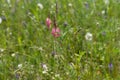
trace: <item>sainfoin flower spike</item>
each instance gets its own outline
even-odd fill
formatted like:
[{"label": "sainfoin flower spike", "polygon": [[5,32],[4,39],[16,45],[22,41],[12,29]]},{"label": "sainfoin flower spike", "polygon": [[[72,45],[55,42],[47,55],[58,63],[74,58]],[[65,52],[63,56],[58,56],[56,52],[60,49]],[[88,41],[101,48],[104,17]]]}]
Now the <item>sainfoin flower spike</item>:
[{"label": "sainfoin flower spike", "polygon": [[48,28],[49,30],[50,28],[50,26],[52,22],[50,18],[46,18],[46,25]]},{"label": "sainfoin flower spike", "polygon": [[53,29],[52,27],[52,35],[55,37],[59,37],[60,35],[60,29],[58,27],[54,27]]}]

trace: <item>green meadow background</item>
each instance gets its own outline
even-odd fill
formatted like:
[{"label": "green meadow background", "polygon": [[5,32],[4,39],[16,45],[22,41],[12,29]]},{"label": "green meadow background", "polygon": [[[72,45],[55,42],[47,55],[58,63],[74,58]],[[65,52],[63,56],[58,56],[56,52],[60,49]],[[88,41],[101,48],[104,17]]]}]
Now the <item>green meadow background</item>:
[{"label": "green meadow background", "polygon": [[[0,80],[120,80],[120,0],[56,0],[0,0],[0,19],[2,20],[0,23]],[[56,19],[57,25],[60,29],[60,37],[56,38],[51,34],[51,31],[54,26],[53,23],[54,17],[56,14]],[[48,31],[45,20],[49,16],[52,21],[51,27]],[[85,37],[88,32],[92,34],[92,40],[87,40]],[[57,15],[56,12],[56,1],[57,3]],[[38,6],[39,3],[43,7]]]}]

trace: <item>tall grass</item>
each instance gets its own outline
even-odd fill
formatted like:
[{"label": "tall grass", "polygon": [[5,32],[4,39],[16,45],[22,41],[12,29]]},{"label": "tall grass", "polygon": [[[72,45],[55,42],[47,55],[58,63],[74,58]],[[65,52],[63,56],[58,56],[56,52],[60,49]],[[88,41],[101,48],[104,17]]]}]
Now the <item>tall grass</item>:
[{"label": "tall grass", "polygon": [[[0,0],[0,16],[1,20],[0,27],[0,80],[119,80],[120,78],[120,38],[119,34],[120,34],[120,0],[57,0],[57,15],[56,12],[56,0]],[[56,14],[56,23],[60,30],[60,36],[56,39],[51,33],[51,31],[54,26],[54,18]],[[51,27],[52,28],[48,29],[45,21],[48,16],[52,21]],[[43,5],[43,8],[37,5],[39,4]],[[108,3],[104,1],[109,1]],[[87,35],[88,39],[85,37]],[[89,33],[89,35],[86,34]]]}]

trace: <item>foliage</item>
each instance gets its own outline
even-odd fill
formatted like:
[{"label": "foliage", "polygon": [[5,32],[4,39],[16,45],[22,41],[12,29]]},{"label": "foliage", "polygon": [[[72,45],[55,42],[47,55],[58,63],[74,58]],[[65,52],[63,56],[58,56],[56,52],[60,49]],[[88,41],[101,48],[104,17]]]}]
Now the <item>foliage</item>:
[{"label": "foliage", "polygon": [[[119,80],[120,70],[120,35],[119,37],[120,31],[120,0],[57,0],[57,10],[56,7],[56,0],[0,0],[0,21],[0,36],[0,80]],[[56,23],[59,28],[60,35],[56,39],[51,33],[52,29],[54,26],[54,18],[56,14]],[[52,21],[50,29],[46,26],[46,19],[49,17]],[[87,32],[89,34],[87,37]]]}]

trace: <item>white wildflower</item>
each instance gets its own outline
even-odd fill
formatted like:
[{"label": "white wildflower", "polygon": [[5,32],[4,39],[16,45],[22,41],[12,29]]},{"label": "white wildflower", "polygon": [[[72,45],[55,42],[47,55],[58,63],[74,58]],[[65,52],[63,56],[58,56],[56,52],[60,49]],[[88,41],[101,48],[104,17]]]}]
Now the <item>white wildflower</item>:
[{"label": "white wildflower", "polygon": [[96,21],[96,25],[99,25],[101,23],[97,22]]},{"label": "white wildflower", "polygon": [[48,72],[44,70],[44,71],[41,72],[44,74],[46,74]]},{"label": "white wildflower", "polygon": [[117,30],[120,30],[120,27],[118,27]]},{"label": "white wildflower", "polygon": [[11,54],[12,57],[16,56],[15,55],[15,53]]},{"label": "white wildflower", "polygon": [[105,10],[101,10],[103,11],[100,13],[105,14]]},{"label": "white wildflower", "polygon": [[43,5],[40,3],[38,3],[37,6],[41,9],[43,9]]},{"label": "white wildflower", "polygon": [[10,32],[9,35],[12,35],[12,32]]},{"label": "white wildflower", "polygon": [[45,64],[42,65],[43,69],[47,71],[48,69],[47,65]]},{"label": "white wildflower", "polygon": [[23,9],[26,7],[22,6],[22,10]]},{"label": "white wildflower", "polygon": [[85,36],[85,39],[89,41],[91,41],[93,37],[93,35],[89,32],[87,32]]},{"label": "white wildflower", "polygon": [[2,22],[2,18],[0,16],[0,25]]},{"label": "white wildflower", "polygon": [[31,12],[26,13],[28,14],[29,17],[31,14]]},{"label": "white wildflower", "polygon": [[18,68],[22,68],[22,64],[18,64]]},{"label": "white wildflower", "polygon": [[5,50],[2,48],[0,48],[0,52],[3,52]]},{"label": "white wildflower", "polygon": [[56,4],[52,4],[54,5],[51,5],[51,8],[55,8]]},{"label": "white wildflower", "polygon": [[34,68],[34,65],[31,65],[31,68]]},{"label": "white wildflower", "polygon": [[72,3],[69,3],[68,6],[71,7],[72,7]]},{"label": "white wildflower", "polygon": [[60,74],[55,74],[55,77],[60,77]]},{"label": "white wildflower", "polygon": [[103,50],[103,47],[100,47],[97,49],[102,50]]},{"label": "white wildflower", "polygon": [[108,5],[109,4],[109,0],[103,0],[106,5]]},{"label": "white wildflower", "polygon": [[7,3],[10,4],[12,2],[9,0],[7,0]]},{"label": "white wildflower", "polygon": [[43,51],[43,48],[41,47],[39,47],[38,50]]},{"label": "white wildflower", "polygon": [[52,77],[52,80],[55,80],[55,77]]},{"label": "white wildflower", "polygon": [[7,0],[7,2],[10,8],[11,6],[12,8],[11,1],[11,0]]},{"label": "white wildflower", "polygon": [[48,72],[48,68],[46,64],[42,64],[43,69],[42,73],[45,74]]}]

